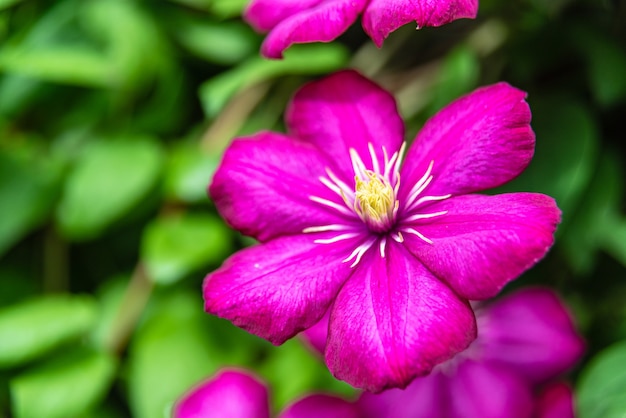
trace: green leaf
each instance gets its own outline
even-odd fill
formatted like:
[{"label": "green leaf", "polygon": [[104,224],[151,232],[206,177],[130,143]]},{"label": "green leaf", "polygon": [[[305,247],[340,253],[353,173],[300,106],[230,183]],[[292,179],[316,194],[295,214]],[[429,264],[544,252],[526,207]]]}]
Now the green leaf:
[{"label": "green leaf", "polygon": [[203,311],[201,298],[194,294],[185,294],[178,293],[168,296],[165,302],[156,307],[156,311],[136,333],[130,348],[129,380],[128,385],[131,408],[135,418],[150,418],[168,416],[167,412],[178,398],[193,385],[213,374],[220,366],[220,357],[215,351],[203,321],[205,315]]},{"label": "green leaf", "polygon": [[626,61],[626,53],[623,47],[611,37],[605,35],[598,30],[590,29],[586,24],[581,25],[574,25],[570,30],[574,45],[581,50],[587,65],[587,70],[591,91],[597,102],[604,106],[611,106],[626,98]]},{"label": "green leaf", "polygon": [[4,48],[0,54],[0,71],[8,72],[44,80],[83,86],[98,87],[105,87],[111,84],[112,76],[107,58],[101,54],[84,47],[64,45],[40,49]]},{"label": "green leaf", "polygon": [[441,71],[438,76],[437,85],[433,88],[434,96],[431,105],[431,110],[430,114],[434,114],[437,110],[442,108],[449,103],[462,95],[467,93],[476,87],[480,73],[480,63],[475,51],[465,45],[461,45],[452,50],[446,57],[441,67]]},{"label": "green leaf", "polygon": [[260,57],[253,57],[231,70],[224,72],[204,83],[200,88],[200,96],[206,115],[210,117],[216,116],[233,96],[239,92],[259,82],[274,78],[279,76],[291,74],[301,74],[310,75],[327,73],[338,69],[346,64],[349,56],[347,50],[339,44],[307,44],[291,46],[285,53],[283,60],[267,60]]},{"label": "green leaf", "polygon": [[141,253],[151,280],[161,284],[171,284],[181,279],[191,272],[200,267],[220,263],[232,250],[232,233],[219,218],[208,215],[183,214],[160,218],[148,226],[143,239]]},{"label": "green leaf", "polygon": [[160,70],[171,58],[171,52],[167,46],[158,27],[148,13],[136,3],[123,0],[93,0],[82,4],[80,17],[85,26],[93,36],[102,40],[106,46],[106,53],[108,61],[108,66],[115,75],[117,86],[122,88],[127,96],[129,90],[141,88],[153,80]]},{"label": "green leaf", "polygon": [[12,6],[22,1],[23,0],[0,0],[0,9],[4,9]]},{"label": "green leaf", "polygon": [[626,367],[626,342],[622,341],[602,351],[592,359],[581,373],[578,384],[577,398],[580,418],[616,418],[623,417],[626,412]]},{"label": "green leaf", "polygon": [[122,303],[131,279],[130,275],[123,275],[111,278],[103,283],[97,292],[96,296],[98,300],[99,308],[97,321],[92,328],[90,334],[90,339],[96,347],[103,349],[109,348],[109,340],[114,329],[115,321],[119,320],[120,310]]},{"label": "green leaf", "polygon": [[216,23],[204,21],[197,22],[190,19],[181,19],[176,29],[175,33],[182,45],[193,53],[207,61],[223,65],[232,65],[251,55],[257,55],[260,44],[259,39],[249,26],[239,22],[228,22]]},{"label": "green leaf", "polygon": [[622,220],[613,224],[608,228],[605,229],[602,239],[602,248],[610,254],[623,265],[626,266],[626,219],[622,219]]},{"label": "green leaf", "polygon": [[86,349],[78,349],[46,362],[21,374],[10,382],[11,388],[14,414],[16,418],[62,418],[75,417],[86,412],[100,402],[111,386],[116,369],[117,361],[112,355]]},{"label": "green leaf", "polygon": [[208,199],[206,190],[210,180],[218,164],[221,157],[217,155],[209,155],[200,151],[197,143],[190,144],[184,143],[175,147],[169,151],[169,160],[166,169],[164,186],[166,195],[170,198],[174,199],[187,203],[191,203],[206,202]]},{"label": "green leaf", "polygon": [[95,323],[97,311],[95,302],[90,298],[83,296],[60,295],[43,297],[4,308],[0,310],[0,367],[7,367],[21,365],[39,357],[60,346],[85,334]]},{"label": "green leaf", "polygon": [[619,216],[623,185],[621,181],[623,175],[617,156],[614,152],[604,154],[597,164],[597,170],[582,199],[579,207],[572,216],[568,227],[563,234],[560,246],[572,268],[580,274],[585,274],[591,272],[595,264],[596,254],[601,247],[607,245],[612,245],[613,239],[619,232]]},{"label": "green leaf", "polygon": [[27,147],[23,147],[17,150],[3,151],[0,155],[0,256],[28,232],[42,223],[50,213],[58,196],[61,172],[58,164],[35,150]]},{"label": "green leaf", "polygon": [[213,0],[209,2],[210,6],[210,10],[217,16],[223,18],[228,18],[238,16],[242,14],[244,7],[248,4],[249,0]]},{"label": "green leaf", "polygon": [[161,148],[155,140],[147,138],[129,138],[125,140],[98,141],[90,144],[84,151],[66,182],[61,202],[57,212],[57,218],[64,236],[75,239],[85,239],[97,236],[112,223],[121,218],[142,201],[155,185],[160,175],[163,158]]}]

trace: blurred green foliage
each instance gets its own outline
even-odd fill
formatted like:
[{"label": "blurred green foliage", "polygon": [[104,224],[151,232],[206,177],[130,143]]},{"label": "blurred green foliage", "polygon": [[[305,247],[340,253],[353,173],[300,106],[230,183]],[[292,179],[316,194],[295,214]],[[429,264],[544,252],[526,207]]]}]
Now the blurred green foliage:
[{"label": "blurred green foliage", "polygon": [[480,85],[504,80],[528,92],[537,138],[536,156],[528,170],[505,189],[542,191],[555,197],[564,213],[554,249],[545,260],[510,287],[540,284],[556,288],[571,305],[589,346],[586,359],[571,376],[578,390],[581,418],[622,416],[626,413],[624,367],[626,332],[626,211],[624,198],[626,153],[623,124],[626,113],[626,4],[617,0],[524,0],[517,2],[482,0],[478,19],[415,32],[409,25],[392,34],[379,51],[356,25],[335,43],[296,46],[287,51],[284,61],[267,61],[257,55],[262,39],[239,18],[246,0],[0,0],[0,417],[165,417],[176,398],[193,385],[223,366],[251,367],[270,383],[274,409],[313,389],[352,395],[354,390],[332,378],[319,358],[297,339],[277,348],[203,312],[201,290],[203,274],[217,267],[234,250],[249,243],[223,225],[206,195],[206,186],[230,138],[262,129],[282,129],[281,115],[290,96],[304,81],[344,67],[355,67],[392,91],[407,122],[410,140],[428,116],[456,97]]}]

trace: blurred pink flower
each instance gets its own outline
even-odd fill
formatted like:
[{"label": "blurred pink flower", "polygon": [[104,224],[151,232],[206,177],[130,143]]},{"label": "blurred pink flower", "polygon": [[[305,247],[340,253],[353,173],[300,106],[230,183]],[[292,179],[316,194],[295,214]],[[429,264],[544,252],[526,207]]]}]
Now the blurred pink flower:
[{"label": "blurred pink flower", "polygon": [[460,18],[474,18],[477,14],[478,0],[419,0],[415,1],[403,0],[252,0],[244,12],[244,17],[258,32],[269,32],[262,46],[262,54],[269,58],[281,58],[284,50],[294,43],[323,42],[330,42],[347,30],[356,20],[359,14],[363,13],[363,28],[378,47],[382,46],[383,40],[393,31],[410,22],[415,21],[418,27],[440,26]]},{"label": "blurred pink flower", "polygon": [[[183,396],[174,406],[173,418],[270,418],[267,387],[257,378],[248,372],[241,370],[222,370],[215,376],[202,382]],[[358,418],[357,412],[353,404],[332,395],[315,394],[307,397],[289,406],[280,414],[278,418]]]},{"label": "blurred pink flower", "polygon": [[562,382],[557,382],[548,385],[542,389],[540,393],[536,397],[533,418],[575,418],[574,405],[574,397],[570,386]]},{"label": "blurred pink flower", "polygon": [[546,289],[529,289],[516,292],[484,308],[477,311],[478,327],[478,337],[469,348],[452,359],[436,367],[429,376],[417,379],[403,391],[398,389],[390,390],[378,395],[364,393],[355,405],[364,418],[574,418],[572,391],[563,383],[545,385],[572,367],[583,354],[584,343],[574,328],[569,314],[553,292]]},{"label": "blurred pink flower", "polygon": [[391,94],[353,71],[344,71],[307,85],[296,94],[287,111],[288,135],[266,132],[235,140],[226,152],[210,187],[210,193],[220,213],[232,227],[259,240],[262,244],[238,252],[204,280],[204,309],[278,345],[319,321],[330,307],[329,337],[324,358],[333,375],[357,387],[373,391],[403,386],[467,347],[475,337],[475,319],[468,301],[494,297],[504,285],[540,260],[552,244],[560,212],[552,198],[535,193],[517,193],[488,196],[471,193],[503,184],[519,174],[529,163],[535,146],[526,94],[504,83],[481,88],[447,106],[425,124],[404,158],[404,127]]}]

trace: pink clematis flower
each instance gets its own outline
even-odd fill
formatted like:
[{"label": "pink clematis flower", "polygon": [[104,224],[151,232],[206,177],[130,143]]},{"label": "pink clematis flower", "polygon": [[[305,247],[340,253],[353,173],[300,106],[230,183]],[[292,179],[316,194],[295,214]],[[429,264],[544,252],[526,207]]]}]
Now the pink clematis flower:
[{"label": "pink clematis flower", "polygon": [[482,88],[452,103],[427,122],[405,155],[404,127],[391,94],[353,71],[344,71],[307,85],[296,94],[286,113],[289,135],[267,132],[235,140],[226,152],[208,190],[220,213],[232,227],[259,240],[261,244],[238,252],[204,280],[204,309],[278,345],[317,323],[330,308],[329,334],[325,352],[326,363],[335,376],[357,387],[373,391],[404,386],[467,347],[476,336],[475,318],[468,301],[493,297],[506,284],[542,258],[552,243],[560,212],[552,198],[531,192],[487,196],[472,193],[503,184],[519,174],[529,163],[535,146],[526,94],[504,83]]},{"label": "pink clematis flower", "polygon": [[[270,418],[267,387],[257,378],[245,370],[221,370],[217,375],[201,383],[184,395],[174,406],[173,418]],[[278,418],[359,418],[358,413],[352,403],[334,396],[321,394],[315,394],[306,397],[289,406],[280,414]]]},{"label": "pink clematis flower", "polygon": [[281,58],[284,50],[294,43],[323,42],[330,42],[347,30],[356,20],[359,14],[363,13],[363,28],[378,47],[382,46],[383,41],[391,32],[412,21],[417,23],[418,28],[440,26],[460,18],[476,18],[479,0],[295,0],[252,0],[244,12],[244,17],[258,32],[269,32],[261,48],[262,54],[269,58]]},{"label": "pink clematis flower", "polygon": [[546,289],[529,289],[514,293],[477,312],[479,332],[478,337],[469,348],[452,359],[437,366],[429,376],[417,379],[403,391],[396,389],[377,395],[365,392],[355,405],[364,418],[574,418],[573,397],[568,386],[562,383],[551,384],[544,388],[545,383],[557,377],[573,366],[583,353],[584,343],[575,330],[568,313],[554,293]]}]

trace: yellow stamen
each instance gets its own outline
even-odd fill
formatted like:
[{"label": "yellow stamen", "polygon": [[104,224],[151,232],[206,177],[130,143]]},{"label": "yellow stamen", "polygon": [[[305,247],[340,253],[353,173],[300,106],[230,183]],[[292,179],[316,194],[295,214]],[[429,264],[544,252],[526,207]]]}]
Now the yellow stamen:
[{"label": "yellow stamen", "polygon": [[396,206],[395,193],[393,188],[385,178],[370,170],[366,170],[367,178],[362,179],[357,176],[355,178],[355,210],[364,221],[370,225],[373,223],[384,228],[392,220],[394,207]]}]

